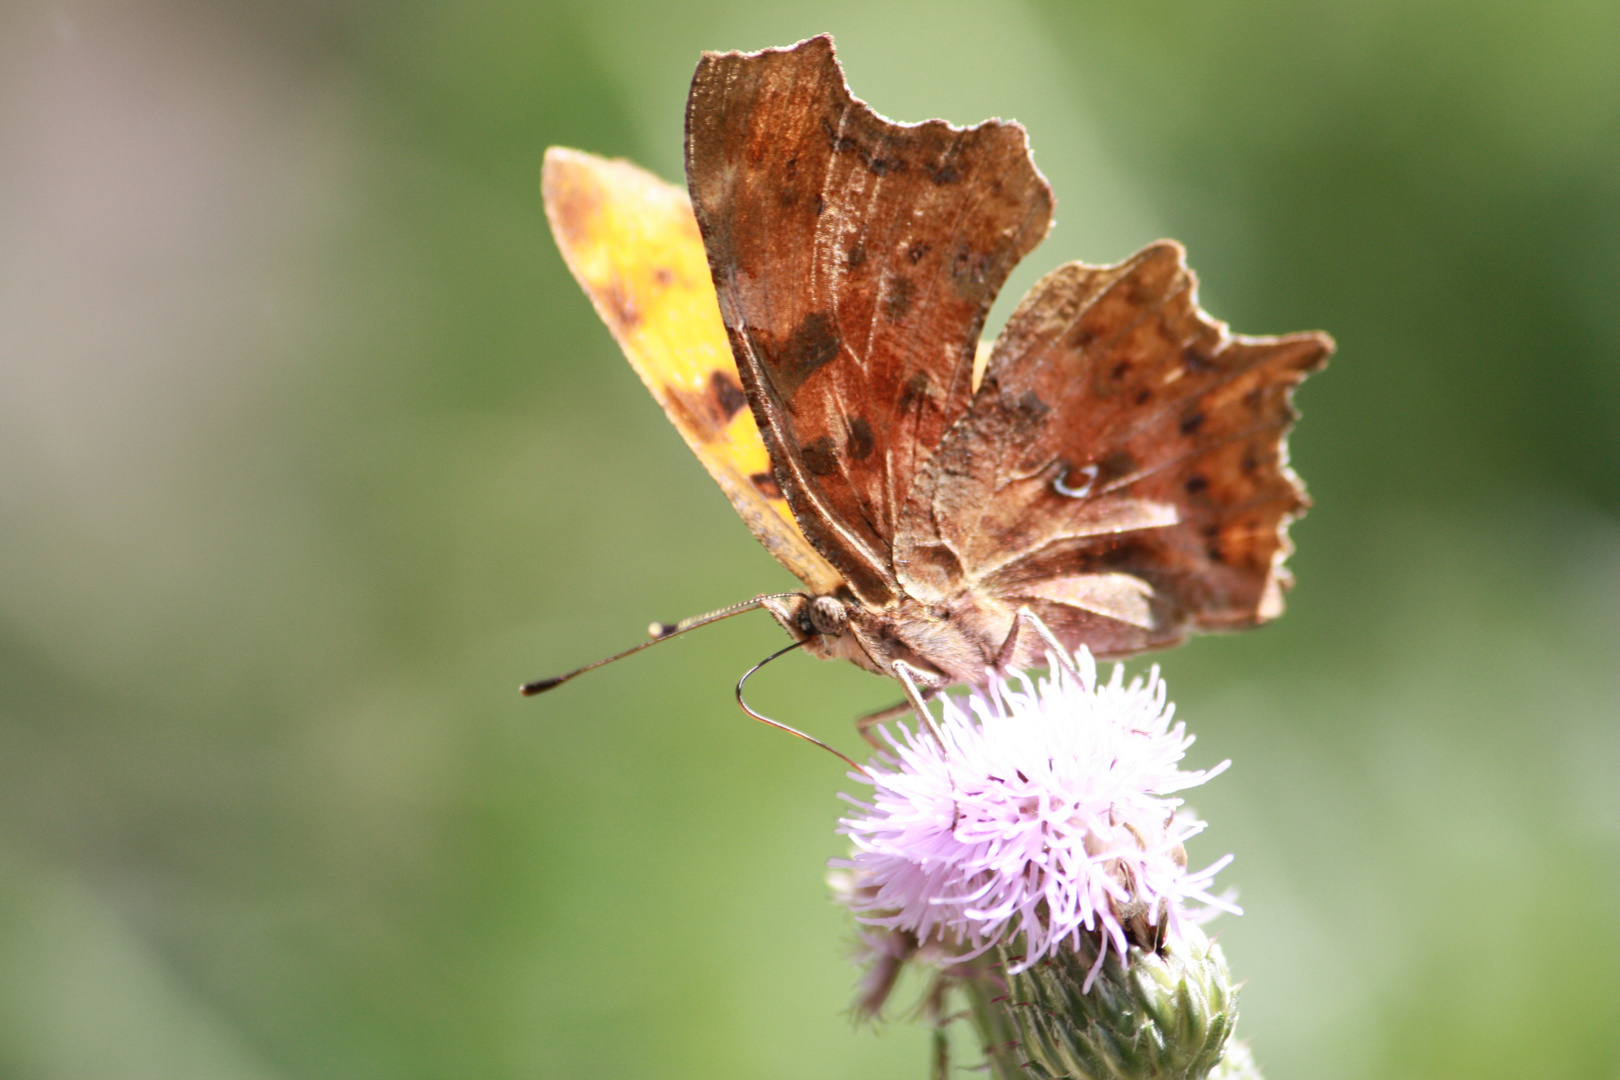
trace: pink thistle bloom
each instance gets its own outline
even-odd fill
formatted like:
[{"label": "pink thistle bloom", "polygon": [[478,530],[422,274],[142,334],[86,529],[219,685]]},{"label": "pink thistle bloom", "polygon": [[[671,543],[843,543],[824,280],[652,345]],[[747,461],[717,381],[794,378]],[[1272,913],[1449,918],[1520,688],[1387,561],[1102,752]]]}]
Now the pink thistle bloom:
[{"label": "pink thistle bloom", "polygon": [[1108,683],[1098,683],[1095,659],[1082,646],[1073,670],[1054,662],[1050,675],[1035,680],[1019,672],[943,704],[942,747],[929,733],[900,728],[900,737],[882,731],[893,751],[877,755],[866,774],[850,776],[875,788],[870,803],[844,796],[858,811],[839,823],[856,850],[852,860],[833,863],[852,872],[844,898],[863,923],[912,933],[920,944],[935,939],[962,960],[1022,936],[1024,955],[1014,974],[1065,947],[1079,950],[1083,932],[1097,940],[1097,958],[1085,985],[1088,989],[1111,945],[1124,960],[1131,944],[1152,948],[1220,910],[1240,912],[1229,900],[1209,893],[1214,875],[1231,860],[1230,854],[1201,871],[1188,873],[1183,842],[1206,826],[1183,811],[1173,793],[1204,783],[1231,763],[1198,772],[1178,767],[1193,740],[1174,716],[1157,669],[1127,685],[1119,665]]}]

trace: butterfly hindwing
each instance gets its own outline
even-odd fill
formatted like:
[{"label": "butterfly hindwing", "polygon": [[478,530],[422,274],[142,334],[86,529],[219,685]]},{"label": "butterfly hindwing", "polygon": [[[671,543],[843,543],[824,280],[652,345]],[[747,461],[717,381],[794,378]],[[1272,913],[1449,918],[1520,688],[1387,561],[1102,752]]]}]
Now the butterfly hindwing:
[{"label": "butterfly hindwing", "polygon": [[775,481],[771,462],[746,399],[719,314],[705,251],[685,192],[629,163],[553,146],[546,153],[542,182],[547,215],[565,260],[643,381],[755,535],[778,560],[816,592],[833,590],[840,577],[805,539]]},{"label": "butterfly hindwing", "polygon": [[950,432],[908,512],[907,523],[937,522],[949,562],[944,567],[926,543],[901,558],[915,568],[908,589],[920,595],[956,574],[1010,606],[1030,606],[1069,643],[1084,642],[1102,656],[1173,644],[1190,629],[1222,629],[1254,624],[1281,612],[1287,525],[1308,503],[1287,462],[1285,435],[1294,418],[1291,389],[1325,362],[1333,343],[1321,333],[1271,338],[1237,338],[1197,307],[1196,284],[1178,244],[1163,242],[1114,267],[1065,266],[1039,282],[1006,324],[970,410]]},{"label": "butterfly hindwing", "polygon": [[994,120],[965,130],[937,120],[915,125],[892,124],[852,97],[825,36],[788,49],[749,54],[705,54],[694,80],[688,107],[687,174],[734,353],[782,487],[805,533],[869,606],[887,603],[900,593],[891,549],[912,484],[945,431],[965,411],[972,394],[972,362],[981,327],[995,294],[1016,262],[1047,233],[1052,202],[1050,190],[1030,160],[1022,127]]}]

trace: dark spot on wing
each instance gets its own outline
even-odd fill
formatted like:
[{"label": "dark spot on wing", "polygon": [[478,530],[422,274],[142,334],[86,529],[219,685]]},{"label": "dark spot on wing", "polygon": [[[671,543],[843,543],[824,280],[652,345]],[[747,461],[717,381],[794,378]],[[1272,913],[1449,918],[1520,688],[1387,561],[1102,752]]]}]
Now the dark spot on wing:
[{"label": "dark spot on wing", "polygon": [[[820,122],[823,132],[833,152],[843,154],[852,153],[859,156],[864,166],[875,175],[882,176],[892,172],[902,171],[908,166],[904,157],[894,152],[888,139],[880,139],[878,147],[868,147],[854,134],[840,134],[829,118],[823,115]],[[834,106],[842,113],[844,103],[840,102]]]},{"label": "dark spot on wing", "polygon": [[1012,437],[1022,439],[1032,437],[1043,425],[1046,417],[1051,411],[1051,407],[1032,390],[1027,390],[1012,402],[1003,402],[1007,410],[1007,419]]},{"label": "dark spot on wing", "polygon": [[866,261],[867,251],[863,241],[857,240],[848,250],[846,254],[846,269],[853,270],[858,268]]},{"label": "dark spot on wing", "polygon": [[670,285],[673,281],[673,273],[669,268],[663,267],[659,267],[654,270],[654,280],[659,286],[666,287]]},{"label": "dark spot on wing", "polygon": [[1133,308],[1146,308],[1157,302],[1164,293],[1166,286],[1150,277],[1139,269],[1124,281],[1126,294],[1129,305]]},{"label": "dark spot on wing", "polygon": [[1157,550],[1142,537],[1124,534],[1105,538],[1095,545],[1076,553],[1074,572],[1081,573],[1109,570],[1134,571],[1155,565]]},{"label": "dark spot on wing", "polygon": [[616,281],[611,281],[603,291],[603,296],[612,318],[617,328],[626,331],[632,330],[639,324],[641,317],[639,310],[632,299],[624,293]]},{"label": "dark spot on wing", "polygon": [[826,476],[838,473],[840,469],[837,453],[831,437],[824,435],[801,448],[802,458],[809,472],[817,476]]},{"label": "dark spot on wing", "polygon": [[1137,471],[1138,463],[1134,456],[1121,448],[1112,452],[1097,462],[1098,471],[1097,480],[1098,485],[1106,485]]},{"label": "dark spot on wing", "polygon": [[1255,452],[1251,449],[1244,454],[1240,464],[1241,470],[1246,474],[1252,474],[1258,469],[1260,462]]},{"label": "dark spot on wing", "polygon": [[1129,372],[1131,365],[1130,361],[1126,360],[1120,360],[1113,368],[1110,373],[1110,377],[1116,381],[1120,380]]},{"label": "dark spot on wing", "polygon": [[1032,390],[1026,390],[1018,399],[1014,407],[1019,415],[1031,421],[1038,420],[1046,416],[1050,411],[1050,406],[1046,403]]},{"label": "dark spot on wing", "polygon": [[1211,543],[1206,546],[1206,555],[1212,562],[1219,563],[1224,563],[1226,560],[1226,556],[1222,546],[1218,543]]},{"label": "dark spot on wing", "polygon": [[966,242],[962,242],[952,260],[951,273],[955,285],[959,291],[983,286],[989,275],[991,259],[988,253],[975,254]]},{"label": "dark spot on wing", "polygon": [[1208,487],[1208,481],[1206,477],[1201,474],[1194,474],[1185,481],[1184,486],[1187,493],[1191,495],[1196,495],[1205,491]]},{"label": "dark spot on wing", "polygon": [[875,445],[874,433],[870,424],[864,417],[857,417],[850,423],[849,434],[845,447],[846,453],[851,460],[860,461],[871,456]]},{"label": "dark spot on wing", "polygon": [[1214,342],[1206,342],[1194,341],[1185,346],[1182,353],[1184,366],[1189,372],[1196,373],[1213,369],[1217,366],[1214,362],[1215,353],[1211,346]]},{"label": "dark spot on wing", "polygon": [[782,498],[782,492],[773,475],[767,471],[749,475],[749,480],[758,491],[768,499],[777,499]]},{"label": "dark spot on wing", "polygon": [[1183,435],[1192,435],[1200,429],[1205,420],[1205,414],[1200,411],[1195,411],[1183,417],[1180,423],[1180,430]]},{"label": "dark spot on wing", "polygon": [[929,396],[930,381],[926,371],[919,370],[912,373],[904,384],[898,406],[898,412],[908,412],[915,406],[927,400]]},{"label": "dark spot on wing", "polygon": [[908,277],[895,277],[890,279],[888,291],[884,301],[884,313],[887,320],[893,324],[902,320],[910,310],[915,292],[915,286]]},{"label": "dark spot on wing", "polygon": [[841,342],[832,319],[825,312],[810,312],[782,343],[771,342],[765,334],[756,332],[756,339],[761,346],[762,359],[776,389],[785,398],[790,398],[809,377],[838,356]]},{"label": "dark spot on wing", "polygon": [[815,198],[814,210],[817,217],[821,216],[824,212],[826,207],[825,199],[819,192]]},{"label": "dark spot on wing", "polygon": [[1142,388],[1136,393],[1134,401],[1137,406],[1145,405],[1152,397],[1152,390],[1148,388]]},{"label": "dark spot on wing", "polygon": [[722,425],[728,424],[734,415],[748,404],[746,395],[733,377],[726,372],[717,370],[711,374],[709,392]]},{"label": "dark spot on wing", "polygon": [[931,249],[931,244],[925,242],[912,244],[906,251],[906,256],[910,262],[914,265],[918,264],[928,253]]},{"label": "dark spot on wing", "polygon": [[964,160],[961,138],[953,138],[948,144],[940,148],[938,155],[930,162],[923,163],[922,167],[932,183],[938,186],[945,186],[957,183],[962,179],[964,172],[972,169],[972,162]]}]

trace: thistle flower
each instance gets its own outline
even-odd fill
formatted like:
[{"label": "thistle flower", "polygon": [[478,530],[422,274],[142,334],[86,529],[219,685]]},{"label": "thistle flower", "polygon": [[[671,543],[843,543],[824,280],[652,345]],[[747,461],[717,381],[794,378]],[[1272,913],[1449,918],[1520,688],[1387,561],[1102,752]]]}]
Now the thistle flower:
[{"label": "thistle flower", "polygon": [[926,730],[882,731],[893,752],[879,753],[865,775],[850,774],[875,789],[868,803],[844,796],[857,810],[839,824],[856,849],[853,859],[832,864],[850,871],[843,898],[863,923],[939,944],[959,962],[1017,942],[1021,953],[1005,969],[1013,976],[1062,951],[1093,956],[1082,990],[1089,990],[1111,949],[1124,963],[1133,944],[1150,952],[1184,938],[1186,925],[1235,906],[1210,892],[1214,875],[1230,861],[1230,855],[1197,872],[1188,872],[1183,842],[1206,826],[1185,812],[1174,793],[1201,784],[1229,765],[1194,772],[1178,767],[1193,739],[1174,718],[1158,669],[1127,684],[1121,666],[1102,684],[1091,654],[1082,647],[1071,666],[1052,658],[1051,675],[1035,679],[1019,672],[944,703],[938,741]]}]

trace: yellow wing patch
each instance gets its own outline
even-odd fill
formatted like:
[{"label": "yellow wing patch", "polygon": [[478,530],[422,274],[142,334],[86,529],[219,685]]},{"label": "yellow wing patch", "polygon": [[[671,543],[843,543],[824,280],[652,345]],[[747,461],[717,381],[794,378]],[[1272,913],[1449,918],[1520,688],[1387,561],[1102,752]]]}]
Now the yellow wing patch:
[{"label": "yellow wing patch", "polygon": [[807,541],[772,479],[771,463],[743,391],[719,311],[705,252],[687,193],[632,164],[554,146],[546,152],[541,182],[546,212],[562,255],[642,380],[756,537],[778,560],[816,593],[832,592],[843,579]]}]

